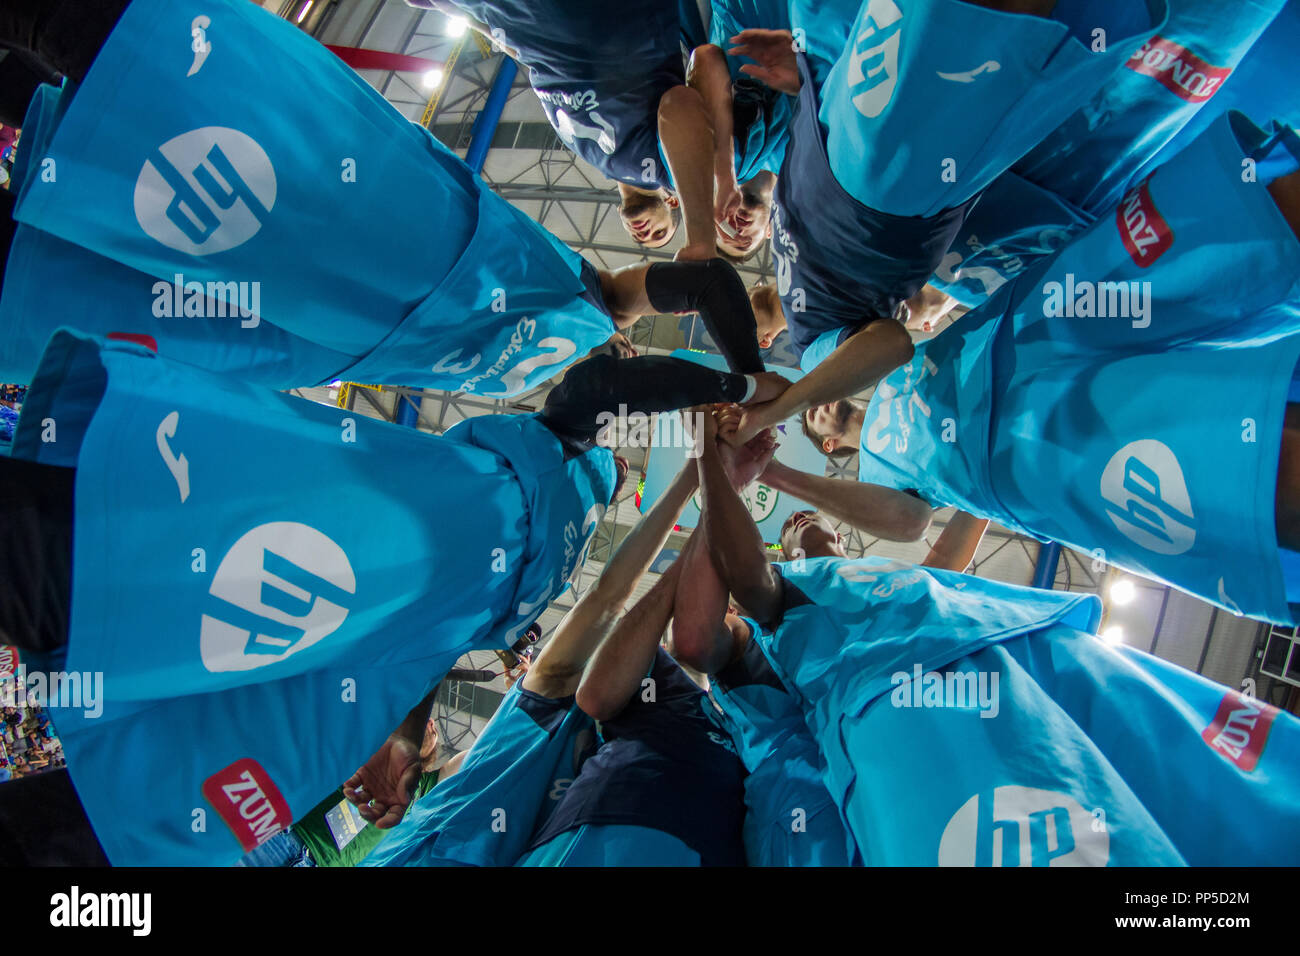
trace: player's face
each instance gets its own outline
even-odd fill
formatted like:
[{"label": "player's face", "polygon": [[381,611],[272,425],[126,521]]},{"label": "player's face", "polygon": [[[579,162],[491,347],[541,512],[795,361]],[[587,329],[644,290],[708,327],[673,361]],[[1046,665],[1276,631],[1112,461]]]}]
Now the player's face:
[{"label": "player's face", "polygon": [[807,557],[845,556],[840,536],[825,517],[814,511],[800,511],[792,514],[783,525],[780,538],[783,552],[787,559]]},{"label": "player's face", "polygon": [[636,194],[625,199],[619,211],[624,228],[635,242],[648,248],[660,248],[671,240],[676,230],[668,204],[663,198],[654,195]]}]

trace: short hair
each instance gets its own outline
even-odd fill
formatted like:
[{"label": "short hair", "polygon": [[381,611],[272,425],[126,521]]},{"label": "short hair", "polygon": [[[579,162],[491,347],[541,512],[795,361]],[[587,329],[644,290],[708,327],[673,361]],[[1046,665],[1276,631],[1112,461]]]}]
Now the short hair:
[{"label": "short hair", "polygon": [[822,445],[824,439],[818,436],[812,429],[809,423],[807,411],[800,414],[800,422],[803,433],[813,444],[818,452],[833,458],[842,458],[847,459],[859,450],[857,446],[842,444],[832,451],[826,452]]}]

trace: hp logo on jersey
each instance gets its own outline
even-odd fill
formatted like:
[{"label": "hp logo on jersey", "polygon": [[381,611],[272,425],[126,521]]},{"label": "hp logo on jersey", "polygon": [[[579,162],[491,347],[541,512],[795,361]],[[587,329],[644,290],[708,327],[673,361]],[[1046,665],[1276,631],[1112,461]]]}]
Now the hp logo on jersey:
[{"label": "hp logo on jersey", "polygon": [[1053,791],[1012,785],[995,787],[992,794],[975,794],[948,821],[941,838],[938,859],[940,866],[1105,866],[1109,858],[1109,835],[1105,827],[1092,827],[1093,816],[1069,795]]},{"label": "hp logo on jersey", "polygon": [[880,115],[891,101],[897,81],[902,12],[893,0],[870,0],[865,17],[859,23],[860,29],[854,41],[854,49],[850,56],[847,73],[847,83],[850,91],[863,90],[852,96],[853,105],[865,117],[874,118]]},{"label": "hp logo on jersey", "polygon": [[1112,522],[1126,537],[1147,550],[1164,555],[1179,555],[1190,549],[1195,541],[1196,531],[1188,488],[1177,458],[1168,446],[1152,438],[1130,442],[1113,455],[1105,467],[1100,480],[1100,494],[1109,505],[1106,510]]},{"label": "hp logo on jersey", "polygon": [[268,155],[254,139],[237,130],[224,127],[204,127],[180,135],[161,145],[145,163],[137,179],[134,196],[134,210],[141,228],[151,237],[169,248],[191,255],[208,255],[237,247],[257,234],[276,200],[276,176]]},{"label": "hp logo on jersey", "polygon": [[356,576],[345,553],[333,540],[308,525],[292,522],[274,522],[257,526],[239,538],[222,559],[214,574],[208,591],[215,600],[213,613],[201,616],[200,649],[202,664],[210,672],[246,671],[277,663],[315,644],[339,628],[349,614],[347,604],[356,591]]}]

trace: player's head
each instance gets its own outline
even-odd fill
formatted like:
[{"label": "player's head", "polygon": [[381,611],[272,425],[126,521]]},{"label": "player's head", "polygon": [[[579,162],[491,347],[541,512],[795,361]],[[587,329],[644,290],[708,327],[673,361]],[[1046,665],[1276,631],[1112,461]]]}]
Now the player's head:
[{"label": "player's head", "polygon": [[677,230],[680,219],[678,198],[661,189],[653,191],[644,190],[620,183],[620,197],[619,216],[625,230],[634,241],[647,248],[661,248],[671,241]]},{"label": "player's head", "polygon": [[771,233],[772,196],[776,180],[776,175],[768,171],[763,171],[740,186],[742,201],[740,206],[723,220],[715,220],[716,245],[719,255],[736,264],[746,262],[754,256]]},{"label": "player's head", "polygon": [[798,511],[788,517],[782,527],[779,539],[784,559],[811,558],[833,556],[847,557],[842,537],[824,516],[815,511]]},{"label": "player's head", "polygon": [[756,331],[760,348],[765,349],[770,348],[777,336],[787,328],[787,322],[776,286],[768,284],[757,284],[750,289],[749,296],[756,323]]},{"label": "player's head", "polygon": [[846,457],[856,452],[865,415],[865,404],[852,399],[842,399],[836,402],[828,403],[808,409],[801,417],[802,428],[804,433],[820,451],[832,457]]}]

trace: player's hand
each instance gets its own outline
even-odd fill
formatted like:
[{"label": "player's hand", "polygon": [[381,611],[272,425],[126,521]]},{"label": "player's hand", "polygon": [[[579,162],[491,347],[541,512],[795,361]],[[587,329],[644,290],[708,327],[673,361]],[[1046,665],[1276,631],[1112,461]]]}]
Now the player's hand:
[{"label": "player's hand", "polygon": [[740,72],[753,77],[779,92],[797,96],[801,86],[793,37],[789,31],[758,29],[748,29],[731,38],[730,42],[735,45],[726,52],[731,56],[744,56],[754,60],[756,64],[745,64],[740,67]]},{"label": "player's hand", "polygon": [[511,689],[518,680],[528,673],[530,662],[527,658],[521,658],[520,662],[515,668],[508,668],[502,673],[508,690]]},{"label": "player's hand", "polygon": [[421,772],[419,749],[408,739],[394,735],[390,737],[376,753],[343,784],[344,797],[358,807],[360,815],[379,829],[391,828],[401,820],[410,803]]},{"label": "player's hand", "polygon": [[715,224],[727,223],[732,215],[742,207],[743,199],[739,186],[735,181],[734,176],[729,179],[720,179],[715,182],[715,201],[714,218]]},{"label": "player's hand", "polygon": [[755,393],[745,405],[750,406],[769,403],[779,397],[791,386],[792,382],[788,379],[776,372],[761,372],[754,375],[757,386]]},{"label": "player's hand", "polygon": [[731,485],[739,494],[763,473],[778,447],[771,429],[765,429],[756,436],[741,446],[733,446],[719,442],[719,454]]},{"label": "player's hand", "polygon": [[724,437],[724,441],[734,447],[738,447],[747,443],[775,423],[768,420],[772,413],[772,406],[770,402],[761,404],[752,404],[744,407],[741,418],[734,431]]},{"label": "player's hand", "polygon": [[592,350],[592,354],[603,351],[612,354],[619,359],[623,359],[635,357],[639,354],[637,349],[623,333],[616,331],[606,343]]},{"label": "player's hand", "polygon": [[691,437],[697,448],[705,447],[716,440],[718,432],[718,424],[714,415],[715,406],[705,404],[682,410],[681,413],[685,430]]},{"label": "player's hand", "polygon": [[731,444],[731,439],[739,425],[744,411],[740,405],[731,404],[719,407],[715,411],[718,428],[717,437],[720,443],[724,442]]}]

